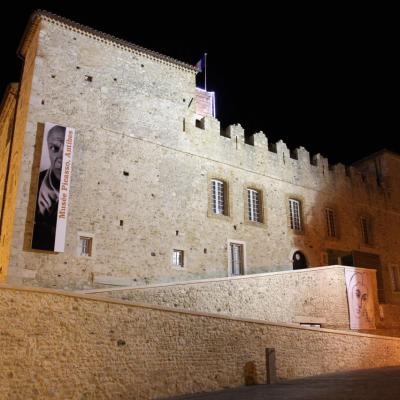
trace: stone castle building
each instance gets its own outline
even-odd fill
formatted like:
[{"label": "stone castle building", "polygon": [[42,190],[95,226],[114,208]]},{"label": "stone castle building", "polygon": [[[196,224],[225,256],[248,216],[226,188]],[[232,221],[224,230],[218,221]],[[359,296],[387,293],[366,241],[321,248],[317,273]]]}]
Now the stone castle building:
[{"label": "stone castle building", "polygon": [[[321,155],[311,156],[304,148],[290,149],[282,142],[270,143],[262,131],[246,138],[240,124],[222,128],[214,113],[213,95],[196,88],[196,68],[192,66],[45,12],[37,12],[32,16],[18,51],[24,62],[22,82],[10,86],[3,100],[0,117],[0,252],[1,281],[39,286],[75,289],[119,285],[130,286],[265,272],[340,264],[376,269],[380,302],[400,303],[400,185],[400,156],[388,151],[376,153],[348,167],[340,164],[332,165]],[[48,122],[75,129],[64,252],[32,249],[42,143],[45,137],[44,128]]]}]

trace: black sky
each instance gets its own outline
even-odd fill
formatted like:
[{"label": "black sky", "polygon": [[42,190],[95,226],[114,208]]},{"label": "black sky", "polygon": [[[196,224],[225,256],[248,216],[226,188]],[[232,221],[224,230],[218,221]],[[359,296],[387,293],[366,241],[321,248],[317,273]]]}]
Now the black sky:
[{"label": "black sky", "polygon": [[[102,5],[98,2],[50,1],[29,1],[27,5],[15,4],[2,9],[3,18],[9,22],[0,26],[2,54],[0,90],[2,94],[7,82],[20,80],[21,63],[16,56],[16,50],[31,12],[37,9],[44,9],[107,33],[192,64],[196,63],[204,52],[208,52],[207,75],[207,88],[216,92],[218,118],[224,126],[233,123],[241,123],[247,135],[262,129],[272,142],[282,139],[291,147],[304,146],[312,153],[320,153],[329,158],[331,163],[339,162],[350,163],[382,148],[400,152],[398,109],[399,78],[398,27],[395,10],[360,7],[351,8],[304,6],[294,8],[287,2],[279,9],[266,5],[252,6],[248,5],[217,12],[217,3],[187,2],[178,5],[150,2],[139,7],[136,2],[109,2]],[[198,85],[203,86],[203,75],[199,74]],[[221,2],[218,7],[229,7]]]}]

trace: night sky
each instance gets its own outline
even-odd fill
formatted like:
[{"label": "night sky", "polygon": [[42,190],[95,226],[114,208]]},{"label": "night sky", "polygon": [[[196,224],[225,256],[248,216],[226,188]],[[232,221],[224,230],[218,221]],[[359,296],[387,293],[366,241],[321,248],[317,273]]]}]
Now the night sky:
[{"label": "night sky", "polygon": [[[291,149],[302,145],[313,154],[320,153],[328,158],[331,163],[342,162],[348,164],[383,148],[400,153],[399,124],[399,63],[398,24],[394,10],[362,7],[353,9],[331,7],[327,9],[302,4],[295,9],[285,3],[282,10],[267,5],[233,9],[217,13],[216,3],[184,2],[180,9],[171,2],[148,2],[149,6],[135,10],[136,2],[108,2],[104,5],[95,2],[51,1],[30,1],[28,5],[9,5],[1,11],[3,18],[9,22],[0,26],[2,55],[0,89],[2,94],[8,82],[19,80],[22,63],[16,56],[16,50],[31,12],[37,9],[44,9],[104,32],[194,65],[207,51],[207,89],[216,92],[217,116],[224,128],[227,124],[240,123],[248,134],[263,130],[271,141],[284,140]],[[204,87],[204,74],[198,74],[198,85]]]}]

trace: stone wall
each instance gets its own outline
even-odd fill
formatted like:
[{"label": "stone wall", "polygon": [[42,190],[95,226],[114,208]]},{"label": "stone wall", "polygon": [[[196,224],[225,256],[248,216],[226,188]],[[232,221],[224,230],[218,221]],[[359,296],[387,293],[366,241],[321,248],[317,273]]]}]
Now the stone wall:
[{"label": "stone wall", "polygon": [[259,384],[265,382],[265,348],[276,348],[278,378],[283,379],[347,370],[395,365],[400,365],[400,340],[396,338],[379,337],[363,334],[295,327],[164,309],[126,304],[118,300],[105,300],[53,291],[4,288],[0,288],[0,374],[1,378],[0,397],[4,399],[48,398],[57,399],[87,398],[104,399],[152,399],[193,392],[208,391],[243,385],[250,378]]},{"label": "stone wall", "polygon": [[389,329],[399,329],[400,327],[400,306],[396,305],[388,304],[382,304],[380,305],[381,311],[381,316],[383,327]]},{"label": "stone wall", "polygon": [[[39,31],[38,25],[32,29],[31,36],[31,44],[24,52],[24,67],[21,81],[19,87],[15,83],[11,88],[9,100],[7,106],[8,112],[3,122],[8,127],[11,123],[11,141],[8,148],[6,173],[7,175],[4,179],[4,186],[2,185],[0,194],[3,198],[2,203],[2,208],[0,223],[0,282],[5,281],[7,276],[12,244],[14,234],[18,235],[18,231],[24,227],[26,222],[25,218],[21,219],[20,214],[22,211],[20,197],[18,199],[18,193],[23,188],[26,197],[29,192],[30,179],[26,180],[32,166],[28,163],[22,162],[24,155],[25,137],[32,83],[34,72]],[[19,253],[23,248],[23,242],[19,242]],[[31,146],[28,151],[32,153],[36,150]],[[1,147],[1,153],[7,150],[7,143],[5,148]],[[2,163],[1,168],[5,165]]]},{"label": "stone wall", "polygon": [[205,280],[193,282],[158,285],[147,287],[128,289],[107,289],[99,291],[90,291],[90,293],[139,303],[172,307],[194,311],[217,313],[238,317],[285,323],[319,323],[324,327],[349,328],[349,316],[344,271],[345,267],[339,266],[331,266],[303,270],[279,272],[241,277],[221,278],[213,280]]},{"label": "stone wall", "polygon": [[10,204],[10,211],[13,212],[12,204],[8,195],[7,186],[13,183],[8,181],[9,174],[8,170],[12,170],[12,149],[15,113],[17,100],[18,84],[12,84],[7,87],[6,92],[0,106],[0,282],[4,281],[6,276],[8,263],[8,255],[10,247],[11,235],[6,235],[6,230],[13,227],[7,225],[8,215],[9,211],[7,206]]},{"label": "stone wall", "polygon": [[[292,255],[298,249],[304,253],[310,266],[325,265],[324,256],[327,248],[348,252],[355,249],[380,255],[384,267],[388,262],[399,263],[398,244],[400,215],[390,207],[397,200],[378,187],[372,178],[364,179],[356,169],[350,167],[346,176],[344,165],[330,166],[325,158],[316,156],[316,165],[310,163],[310,154],[303,148],[298,148],[295,158],[283,142],[276,143],[276,152],[269,151],[267,138],[261,132],[245,143],[243,128],[239,125],[230,126],[222,132],[218,119],[206,116],[203,130],[195,126],[195,72],[140,51],[131,50],[78,28],[42,17],[29,101],[20,183],[18,193],[8,282],[60,288],[92,288],[99,282],[112,284],[137,285],[229,276],[228,253],[230,240],[243,242],[246,248],[245,274],[291,269]],[[32,252],[30,248],[38,167],[38,153],[42,125],[48,121],[75,128],[76,135],[65,253]],[[229,216],[213,216],[209,207],[210,181],[213,177],[225,180],[229,188]],[[248,187],[260,190],[264,207],[264,223],[250,223],[246,206],[246,191]],[[304,230],[298,235],[290,228],[287,207],[289,196],[302,200]],[[366,246],[362,242],[359,216],[366,213],[373,216],[374,244]],[[331,239],[326,233],[325,207],[335,208],[339,235]],[[93,236],[93,257],[79,257],[79,232]],[[184,250],[185,268],[172,268],[172,249]],[[391,302],[400,301],[400,295],[392,294]],[[390,287],[388,275],[384,269],[386,286]]]}]

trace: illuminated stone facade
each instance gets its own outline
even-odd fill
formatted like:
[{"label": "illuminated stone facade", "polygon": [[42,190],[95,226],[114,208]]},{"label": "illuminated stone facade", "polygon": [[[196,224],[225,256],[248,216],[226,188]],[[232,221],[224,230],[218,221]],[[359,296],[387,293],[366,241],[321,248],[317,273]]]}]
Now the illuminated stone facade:
[{"label": "illuminated stone facade", "polygon": [[[390,273],[400,262],[397,250],[400,245],[400,189],[399,185],[400,159],[398,155],[384,151],[346,169],[342,164],[330,166],[327,159],[318,155],[311,159],[304,147],[292,151],[282,142],[271,144],[262,132],[246,138],[240,124],[222,129],[216,117],[196,115],[196,71],[194,67],[124,42],[46,13],[33,16],[19,52],[26,59],[17,110],[14,136],[16,154],[11,161],[19,175],[16,197],[8,186],[4,190],[7,209],[15,211],[13,224],[1,218],[2,279],[6,282],[60,288],[91,288],[106,285],[137,285],[229,276],[232,272],[233,245],[239,246],[241,260],[240,273],[249,274],[292,269],[294,253],[301,252],[308,266],[335,264],[354,264],[361,267],[379,266],[380,299],[400,304],[400,297]],[[65,253],[33,252],[30,247],[37,186],[40,134],[46,121],[76,128]],[[224,183],[224,214],[216,214],[213,208],[213,179]],[[258,221],[252,221],[249,215],[249,188],[258,194]],[[292,229],[289,206],[291,200],[297,200],[301,229]],[[80,236],[92,238],[91,256],[80,256]],[[183,265],[173,265],[174,250],[183,252]],[[3,233],[10,232],[14,229],[12,240]]]},{"label": "illuminated stone facade", "polygon": [[125,303],[119,300],[40,289],[0,288],[0,313],[3,325],[0,339],[3,380],[0,389],[0,399],[74,399],[78,398],[101,399],[158,399],[189,393],[212,391],[254,383],[266,383],[266,348],[276,348],[276,373],[280,380],[344,371],[400,365],[400,338],[322,329],[296,327],[291,325],[176,310],[154,306],[143,306]]}]

